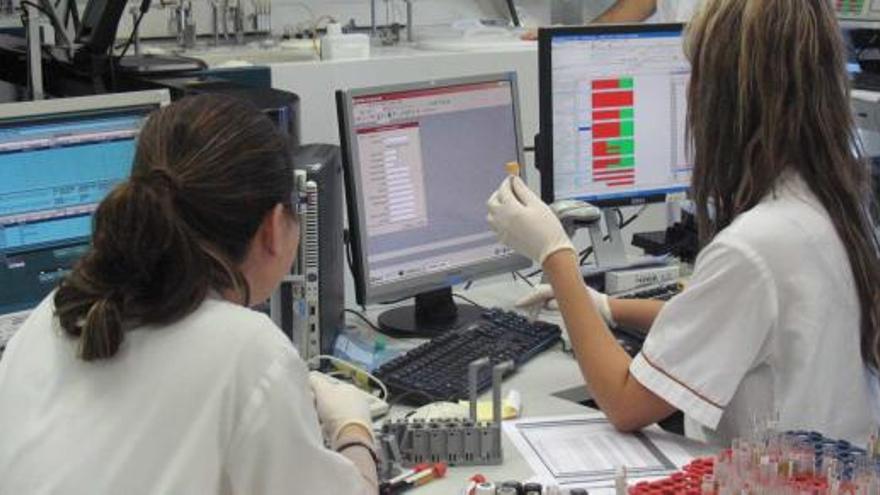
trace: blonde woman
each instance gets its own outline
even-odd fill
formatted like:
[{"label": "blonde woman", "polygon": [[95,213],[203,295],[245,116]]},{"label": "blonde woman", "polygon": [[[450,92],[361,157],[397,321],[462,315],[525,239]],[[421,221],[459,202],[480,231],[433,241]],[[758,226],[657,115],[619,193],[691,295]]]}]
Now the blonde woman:
[{"label": "blonde woman", "polygon": [[[551,282],[584,377],[600,407],[620,430],[636,430],[666,417],[678,408],[685,413],[687,434],[723,443],[751,432],[753,418],[778,414],[782,428],[811,428],[832,436],[861,442],[867,438],[872,424],[869,376],[880,360],[879,248],[869,213],[870,185],[868,166],[860,156],[849,104],[843,42],[831,3],[826,0],[707,0],[690,25],[686,49],[693,66],[689,95],[688,125],[695,155],[691,194],[696,205],[704,244],[688,289],[668,303],[612,300],[583,286],[575,252],[551,211],[519,179],[506,180],[489,201],[489,220],[503,241],[541,263]],[[614,322],[651,329],[641,354],[631,359],[612,337],[607,324]]]}]

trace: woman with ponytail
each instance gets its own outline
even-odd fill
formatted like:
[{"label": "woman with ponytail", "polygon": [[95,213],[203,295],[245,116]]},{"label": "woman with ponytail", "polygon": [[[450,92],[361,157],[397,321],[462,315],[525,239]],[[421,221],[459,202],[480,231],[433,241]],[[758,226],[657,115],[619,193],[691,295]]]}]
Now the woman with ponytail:
[{"label": "woman with ponytail", "polygon": [[[293,168],[287,143],[267,118],[251,105],[226,97],[201,96],[182,100],[152,115],[141,131],[130,179],[114,189],[96,210],[92,248],[32,315],[11,341],[0,365],[0,493],[189,494],[376,493],[376,472],[368,406],[350,388],[310,382],[307,368],[285,336],[268,318],[247,308],[267,299],[290,268],[298,246],[299,224],[293,201]],[[320,425],[331,448],[325,448]]]}]

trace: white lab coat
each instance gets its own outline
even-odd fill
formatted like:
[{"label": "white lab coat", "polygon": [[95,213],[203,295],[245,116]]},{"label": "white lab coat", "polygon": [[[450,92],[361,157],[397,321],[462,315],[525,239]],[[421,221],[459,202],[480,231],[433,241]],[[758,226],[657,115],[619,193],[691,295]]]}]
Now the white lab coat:
[{"label": "white lab coat", "polygon": [[657,0],[657,13],[655,19],[659,22],[688,22],[693,15],[701,0]]},{"label": "white lab coat", "polygon": [[873,424],[870,377],[860,355],[860,307],[847,253],[825,210],[800,177],[793,174],[779,184],[776,193],[740,216],[700,253],[688,288],[664,307],[651,330],[642,351],[632,362],[630,371],[639,382],[686,414],[688,435],[726,445],[734,438],[751,434],[753,419],[767,419],[778,412],[781,429],[815,429],[832,438],[842,438],[864,445]]},{"label": "white lab coat", "polygon": [[143,328],[128,333],[120,353],[110,360],[88,363],[75,357],[77,343],[59,330],[50,297],[37,308],[10,343],[0,365],[0,494],[217,494],[364,493],[367,486],[350,460],[324,448],[304,364],[282,332],[264,315],[219,299],[207,299],[195,313],[165,328]]}]

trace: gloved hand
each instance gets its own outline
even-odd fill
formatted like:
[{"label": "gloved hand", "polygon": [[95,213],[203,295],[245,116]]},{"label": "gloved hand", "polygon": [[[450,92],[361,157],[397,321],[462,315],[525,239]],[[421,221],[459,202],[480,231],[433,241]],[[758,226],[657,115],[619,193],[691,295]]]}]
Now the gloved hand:
[{"label": "gloved hand", "polygon": [[[555,295],[552,287],[548,284],[539,284],[534,289],[532,293],[516,302],[515,305],[518,308],[524,308],[545,307],[549,309],[558,309],[558,305],[555,302]],[[594,305],[609,328],[613,328],[617,326],[612,314],[609,301],[609,296],[587,286],[586,287]]]},{"label": "gloved hand", "polygon": [[521,254],[543,264],[550,255],[562,250],[576,251],[554,212],[524,184],[518,176],[507,177],[487,203],[489,209],[488,222],[497,235],[500,241]]},{"label": "gloved hand", "polygon": [[338,444],[340,434],[345,427],[353,425],[360,425],[370,434],[372,442],[376,441],[372,436],[372,421],[368,403],[364,399],[360,391],[350,384],[335,380],[321,373],[313,371],[309,376],[310,384],[314,394],[318,416],[322,426],[325,438],[329,441],[331,448],[335,449]]}]

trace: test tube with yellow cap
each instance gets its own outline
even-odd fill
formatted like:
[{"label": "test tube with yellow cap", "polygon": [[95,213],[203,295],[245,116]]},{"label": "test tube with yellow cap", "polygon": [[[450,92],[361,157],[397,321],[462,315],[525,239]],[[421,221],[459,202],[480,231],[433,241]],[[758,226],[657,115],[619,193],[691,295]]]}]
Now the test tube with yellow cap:
[{"label": "test tube with yellow cap", "polygon": [[520,176],[521,165],[517,162],[509,162],[505,165],[505,169],[508,175],[513,176]]}]

